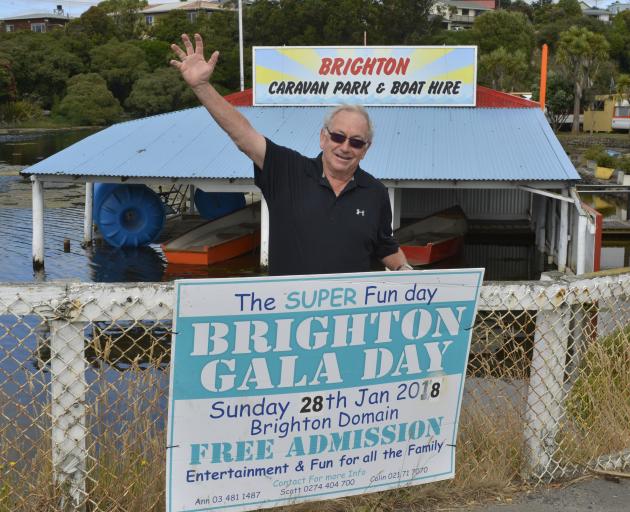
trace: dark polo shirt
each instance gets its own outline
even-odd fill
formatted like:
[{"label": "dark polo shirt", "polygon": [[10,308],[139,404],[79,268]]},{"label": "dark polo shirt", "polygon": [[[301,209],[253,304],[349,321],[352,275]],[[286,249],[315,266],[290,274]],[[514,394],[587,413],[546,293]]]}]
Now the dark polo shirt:
[{"label": "dark polo shirt", "polygon": [[269,260],[269,275],[319,274],[370,271],[372,258],[381,259],[398,251],[398,245],[393,238],[391,226],[391,208],[386,187],[372,176],[359,168],[342,193],[337,197],[323,174],[322,154],[315,158],[308,158],[295,151],[275,144],[268,139],[263,169],[255,167],[255,183],[261,190],[268,204],[270,221]]}]

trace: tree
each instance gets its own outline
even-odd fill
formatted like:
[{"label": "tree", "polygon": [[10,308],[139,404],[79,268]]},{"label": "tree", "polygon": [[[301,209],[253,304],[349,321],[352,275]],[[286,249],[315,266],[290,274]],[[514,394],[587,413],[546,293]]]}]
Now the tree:
[{"label": "tree", "polygon": [[530,58],[534,45],[534,28],[525,15],[519,12],[502,11],[490,11],[481,15],[475,22],[472,29],[473,38],[478,45],[481,54],[488,53],[503,47],[507,52],[512,53],[520,50],[525,53],[526,57]]},{"label": "tree", "polygon": [[480,82],[489,85],[494,89],[505,91],[512,91],[516,88],[522,88],[527,78],[529,68],[526,56],[523,51],[509,52],[502,47],[487,54],[481,56],[479,60],[479,70]]},{"label": "tree", "polygon": [[195,95],[181,78],[179,73],[174,68],[161,68],[140,78],[135,83],[132,91],[126,102],[126,106],[139,115],[152,115],[172,111],[197,104]]},{"label": "tree", "polygon": [[19,32],[12,38],[0,43],[0,53],[4,53],[12,63],[12,71],[17,88],[18,99],[29,99],[38,103],[44,108],[48,109],[63,96],[68,78],[84,70],[84,65],[80,58],[63,47],[60,41],[59,32],[42,34],[41,33]]},{"label": "tree", "polygon": [[111,41],[104,45],[96,47],[91,51],[91,69],[101,75],[106,81],[109,89],[121,103],[125,101],[131,91],[133,84],[140,76],[149,71],[144,52],[133,44],[129,42]]},{"label": "tree", "polygon": [[[567,120],[572,111],[574,100],[573,83],[565,77],[557,73],[549,74],[547,83],[546,100],[546,115],[554,131],[558,132],[562,126]],[[540,96],[540,92],[538,86],[533,90],[533,99],[539,102]]]},{"label": "tree", "polygon": [[71,122],[80,125],[106,125],[118,120],[123,112],[119,103],[107,88],[105,80],[99,75],[94,73],[74,75],[68,82],[67,94],[54,110],[55,114],[62,116]]},{"label": "tree", "polygon": [[618,14],[613,18],[611,28],[609,35],[609,40],[611,48],[610,53],[612,58],[616,59],[621,70],[626,73],[630,73],[630,10],[626,10]]},{"label": "tree", "polygon": [[384,0],[374,3],[376,18],[374,22],[374,30],[381,44],[421,44],[426,42],[439,27],[440,19],[432,19],[431,12],[434,0]]},{"label": "tree", "polygon": [[96,5],[101,9],[110,15],[116,25],[119,34],[122,39],[131,39],[138,35],[143,31],[144,23],[140,15],[140,11],[148,5],[147,0],[105,0]]},{"label": "tree", "polygon": [[12,64],[8,56],[0,54],[0,103],[10,102],[16,99],[17,92],[15,78],[12,71]]},{"label": "tree", "polygon": [[557,54],[557,61],[564,69],[566,75],[572,77],[574,84],[573,133],[579,133],[579,119],[582,96],[591,85],[594,76],[597,72],[601,62],[607,58],[609,46],[607,41],[602,35],[594,33],[584,28],[573,27],[561,34]]},{"label": "tree", "polygon": [[185,33],[190,34],[197,31],[196,25],[190,22],[186,11],[179,9],[170,12],[156,20],[155,25],[151,28],[150,32],[152,36],[162,41],[170,43],[179,42],[181,35]]},{"label": "tree", "polygon": [[70,35],[74,37],[80,34],[85,35],[90,41],[92,45],[96,45],[103,44],[117,35],[116,25],[110,16],[101,8],[97,6],[91,7],[78,18],[70,21],[66,26],[66,32]]},{"label": "tree", "polygon": [[150,70],[153,71],[158,68],[167,66],[169,62],[173,57],[170,47],[170,43],[164,41],[148,39],[131,41],[132,44],[143,51],[145,56],[145,59]]}]

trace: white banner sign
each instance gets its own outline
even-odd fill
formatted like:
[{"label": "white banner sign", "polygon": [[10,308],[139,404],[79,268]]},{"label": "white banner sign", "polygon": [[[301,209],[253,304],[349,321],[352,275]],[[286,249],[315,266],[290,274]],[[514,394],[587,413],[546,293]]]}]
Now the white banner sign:
[{"label": "white banner sign", "polygon": [[412,272],[397,272],[288,277],[178,281],[171,364],[167,464],[167,511],[231,510],[243,511],[372,492],[446,479],[454,477],[455,443],[470,341],[483,269]]},{"label": "white banner sign", "polygon": [[476,67],[477,49],[473,46],[461,46],[405,47],[253,47],[253,105],[333,105],[341,103],[359,103],[363,105],[418,106],[474,106],[476,102]]}]

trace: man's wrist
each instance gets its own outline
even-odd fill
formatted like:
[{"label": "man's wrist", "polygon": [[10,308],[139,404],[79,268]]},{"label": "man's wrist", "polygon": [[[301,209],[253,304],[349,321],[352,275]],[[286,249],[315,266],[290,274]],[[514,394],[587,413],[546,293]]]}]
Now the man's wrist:
[{"label": "man's wrist", "polygon": [[407,262],[404,263],[395,269],[397,271],[414,270],[414,268]]}]

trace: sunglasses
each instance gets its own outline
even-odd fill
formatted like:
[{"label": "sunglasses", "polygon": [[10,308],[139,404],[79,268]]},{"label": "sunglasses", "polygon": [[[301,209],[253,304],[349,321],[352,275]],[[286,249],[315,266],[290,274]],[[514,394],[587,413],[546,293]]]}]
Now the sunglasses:
[{"label": "sunglasses", "polygon": [[336,132],[331,132],[326,126],[326,130],[330,138],[334,143],[341,144],[345,143],[347,139],[351,148],[358,149],[362,149],[368,142],[358,138],[348,137],[340,133]]}]

